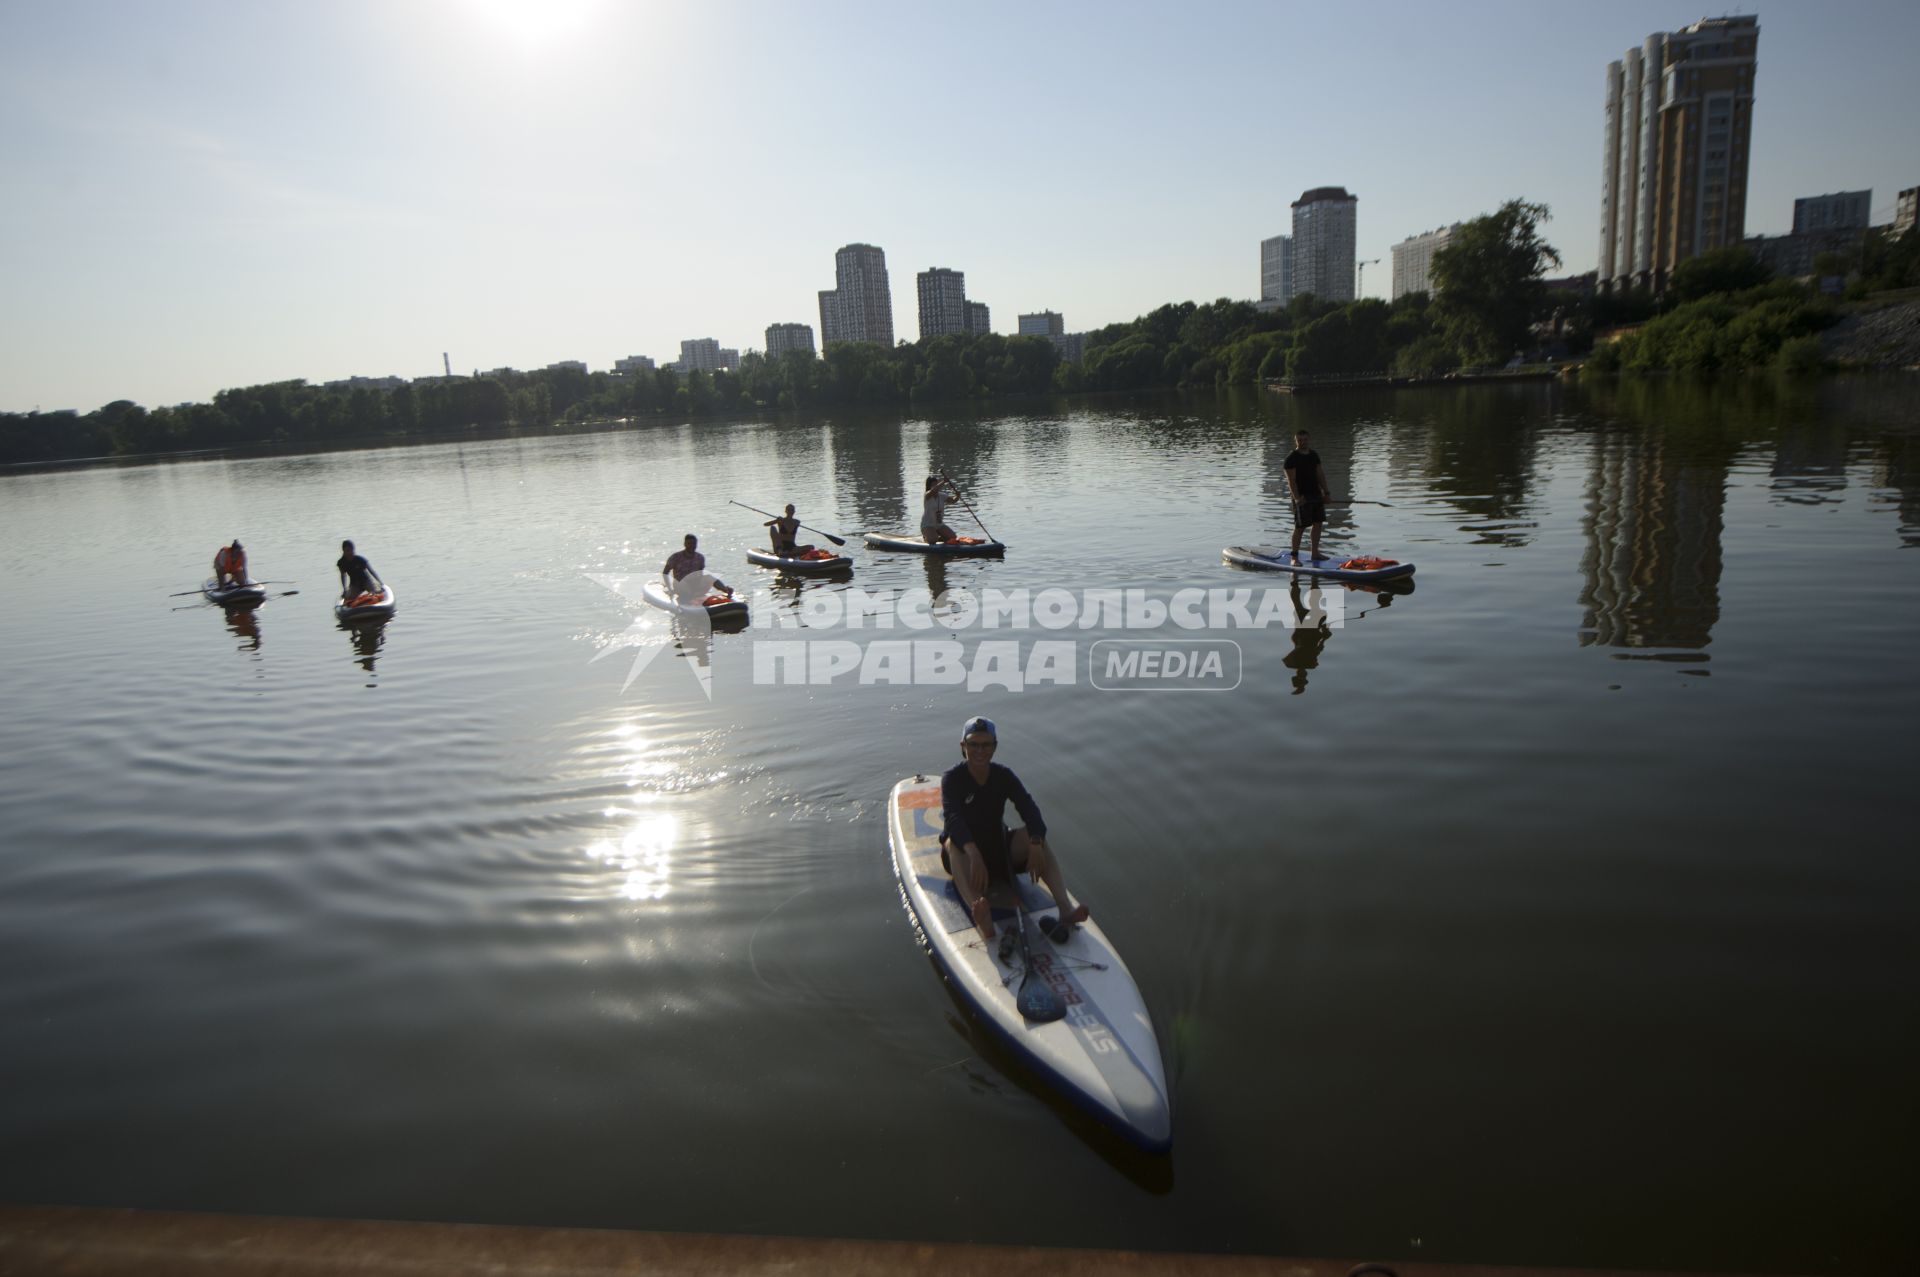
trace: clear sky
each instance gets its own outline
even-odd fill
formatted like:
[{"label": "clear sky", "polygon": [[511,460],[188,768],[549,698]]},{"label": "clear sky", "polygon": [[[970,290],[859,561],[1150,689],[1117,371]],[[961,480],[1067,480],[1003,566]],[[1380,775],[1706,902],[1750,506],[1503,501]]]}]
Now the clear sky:
[{"label": "clear sky", "polygon": [[[646,3],[635,0],[0,0],[0,410],[92,409],[120,397],[159,407],[266,380],[438,374],[446,350],[456,372],[579,359],[600,370],[628,353],[673,360],[683,337],[757,349],[770,322],[818,323],[817,290],[832,287],[834,249],[861,240],[886,250],[899,338],[918,337],[914,274],[935,265],[965,271],[968,296],[991,306],[994,331],[1013,332],[1018,312],[1056,309],[1073,332],[1131,319],[1165,302],[1258,295],[1258,241],[1290,230],[1289,202],[1314,185],[1355,191],[1368,295],[1386,295],[1393,242],[1524,196],[1552,207],[1547,233],[1573,274],[1595,265],[1605,65],[1653,31],[1680,29],[1704,13],[1670,2],[1182,3]],[[1889,220],[1897,190],[1920,184],[1920,131],[1913,125],[1920,5],[1912,0],[1782,0],[1755,8],[1761,22],[1748,233],[1788,230],[1795,196],[1872,187],[1875,221]]]}]

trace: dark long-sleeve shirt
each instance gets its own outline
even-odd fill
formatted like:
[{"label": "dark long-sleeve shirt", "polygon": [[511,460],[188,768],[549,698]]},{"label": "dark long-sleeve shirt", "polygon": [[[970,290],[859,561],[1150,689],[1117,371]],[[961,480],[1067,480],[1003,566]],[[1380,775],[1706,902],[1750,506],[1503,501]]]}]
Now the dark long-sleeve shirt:
[{"label": "dark long-sleeve shirt", "polygon": [[976,783],[965,761],[944,772],[941,783],[944,830],[950,842],[962,846],[970,842],[998,850],[1003,840],[1005,804],[1012,802],[1031,838],[1045,838],[1046,827],[1039,808],[1016,775],[1004,765],[989,764],[986,784]]}]

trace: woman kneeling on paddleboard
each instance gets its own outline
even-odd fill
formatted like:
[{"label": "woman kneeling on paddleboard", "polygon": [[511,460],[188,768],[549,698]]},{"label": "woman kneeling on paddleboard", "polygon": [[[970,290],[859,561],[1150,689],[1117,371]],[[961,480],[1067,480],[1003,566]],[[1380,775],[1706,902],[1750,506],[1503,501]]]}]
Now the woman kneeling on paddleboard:
[{"label": "woman kneeling on paddleboard", "polygon": [[[1045,883],[1061,913],[1050,937],[1057,943],[1065,943],[1073,926],[1090,916],[1085,904],[1076,904],[1066,889],[1057,858],[1047,844],[1044,819],[1025,787],[1010,769],[991,761],[997,746],[997,729],[992,720],[977,715],[964,724],[961,744],[965,761],[949,769],[941,778],[944,834],[940,838],[941,858],[984,939],[995,936],[989,895],[995,884],[1013,885],[1013,875],[1022,871]],[[1005,807],[1010,800],[1025,823],[1024,827],[1009,831],[1004,824]]]}]

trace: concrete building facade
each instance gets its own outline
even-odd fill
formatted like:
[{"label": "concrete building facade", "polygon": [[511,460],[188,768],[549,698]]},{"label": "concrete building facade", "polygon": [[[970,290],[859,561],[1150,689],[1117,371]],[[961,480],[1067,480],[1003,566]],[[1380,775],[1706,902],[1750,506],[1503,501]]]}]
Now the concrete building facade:
[{"label": "concrete building facade", "polygon": [[1898,193],[1894,219],[1891,225],[1891,234],[1897,238],[1903,236],[1912,230],[1920,220],[1920,187],[1904,189]]},{"label": "concrete building facade", "polygon": [[1435,253],[1447,245],[1460,223],[1415,235],[1391,247],[1392,277],[1390,301],[1411,293],[1422,292],[1432,295],[1436,290],[1432,280],[1432,264]]},{"label": "concrete building facade", "polygon": [[989,307],[984,303],[969,301],[966,305],[966,330],[969,335],[984,335],[991,332],[990,315]]},{"label": "concrete building facade", "polygon": [[680,343],[681,355],[677,365],[682,374],[697,371],[715,371],[723,369],[722,352],[715,338],[684,340]]},{"label": "concrete building facade", "polygon": [[871,245],[855,243],[843,247],[836,252],[836,288],[819,292],[823,349],[841,341],[868,341],[890,347],[895,343],[890,288],[883,250]]},{"label": "concrete building facade", "polygon": [[1817,231],[1867,228],[1870,218],[1871,188],[1865,190],[1810,197],[1796,198],[1794,207],[1793,233],[1798,234]]},{"label": "concrete building facade", "polygon": [[1702,20],[1679,32],[1654,34],[1607,68],[1598,274],[1603,288],[1647,287],[1661,292],[1678,263],[1708,251],[1743,243],[1758,30],[1757,17],[1745,15]]},{"label": "concrete building facade", "polygon": [[775,323],[765,329],[766,357],[770,360],[776,360],[789,351],[803,351],[811,357],[815,354],[813,331],[809,325],[798,323]]},{"label": "concrete building facade", "polygon": [[1045,311],[1040,313],[1018,315],[1017,334],[1021,336],[1034,336],[1050,338],[1064,335],[1065,330],[1063,314]]},{"label": "concrete building facade", "polygon": [[1283,306],[1291,300],[1293,294],[1292,265],[1293,238],[1287,234],[1261,240],[1261,268],[1259,301],[1276,302]]},{"label": "concrete building facade", "polygon": [[962,334],[967,331],[967,302],[965,296],[964,273],[946,268],[932,268],[917,275],[919,333],[922,340],[941,335]]},{"label": "concrete building facade", "polygon": [[1310,294],[1323,300],[1344,303],[1355,300],[1357,198],[1342,187],[1322,187],[1309,190],[1291,205],[1293,218],[1292,253],[1292,296]]}]

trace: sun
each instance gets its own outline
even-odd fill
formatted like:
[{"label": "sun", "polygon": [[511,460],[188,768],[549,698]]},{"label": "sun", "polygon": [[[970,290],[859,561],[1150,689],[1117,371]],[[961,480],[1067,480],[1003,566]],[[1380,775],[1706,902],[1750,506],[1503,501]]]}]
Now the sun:
[{"label": "sun", "polygon": [[472,19],[476,25],[490,30],[515,46],[527,49],[538,49],[553,45],[585,29],[604,7],[604,0],[457,0],[456,8]]}]

